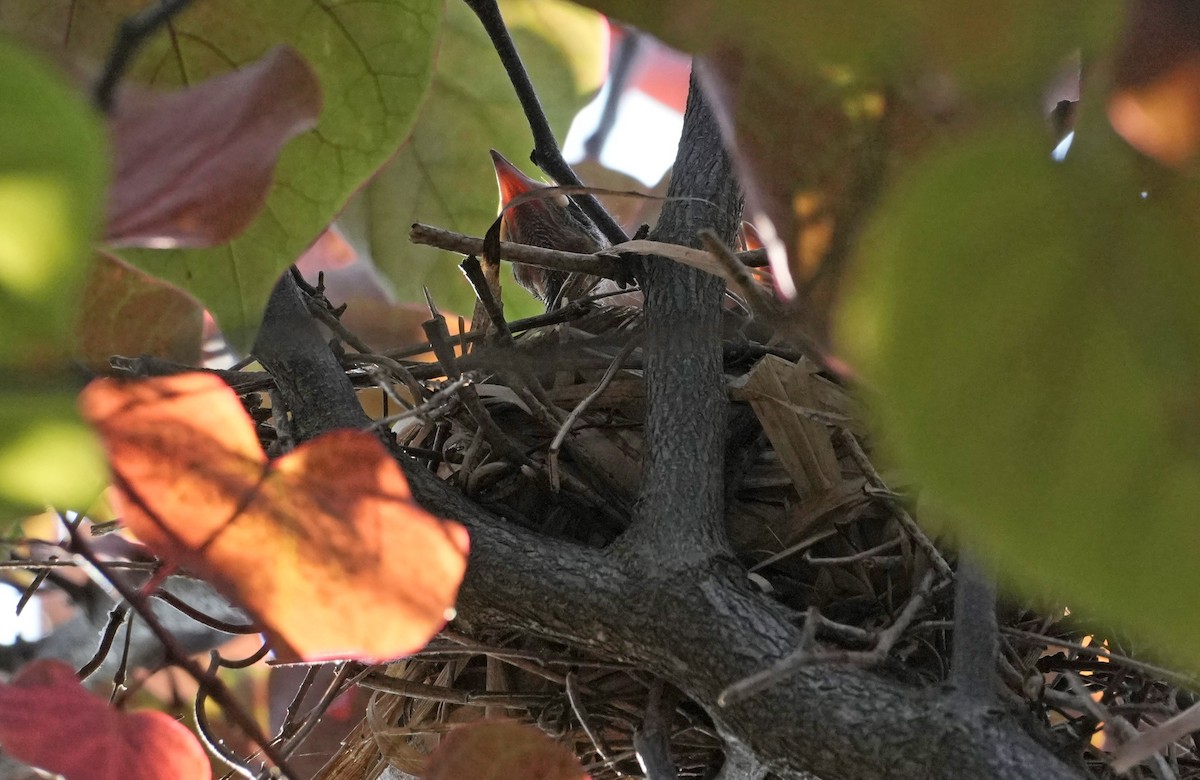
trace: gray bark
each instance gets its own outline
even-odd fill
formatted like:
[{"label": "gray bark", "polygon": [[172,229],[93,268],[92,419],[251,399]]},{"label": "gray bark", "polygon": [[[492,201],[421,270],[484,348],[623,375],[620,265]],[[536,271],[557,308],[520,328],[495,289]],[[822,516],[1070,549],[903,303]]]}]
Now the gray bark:
[{"label": "gray bark", "polygon": [[[504,521],[470,501],[415,462],[398,455],[418,501],[432,511],[467,525],[472,541],[469,567],[459,596],[459,619],[473,629],[522,629],[637,664],[670,682],[707,709],[723,734],[752,753],[756,760],[783,778],[929,778],[1062,779],[1082,777],[1024,732],[1013,715],[995,708],[965,707],[945,690],[909,687],[865,668],[813,665],[756,697],[725,709],[716,703],[722,688],[775,662],[795,647],[801,637],[789,610],[755,590],[731,554],[723,531],[721,463],[725,415],[716,327],[721,282],[652,259],[646,271],[647,313],[648,454],[644,485],[633,527],[608,550],[587,549],[531,533]],[[273,304],[256,353],[273,372],[292,408],[319,411],[319,423],[296,419],[297,437],[305,440],[335,425],[367,425],[350,385],[329,380],[342,371],[305,313]],[[709,199],[719,207],[703,212],[688,200],[668,204],[656,238],[690,243],[701,227],[714,227],[728,239],[740,205],[713,120],[698,97],[690,101],[672,193]]]}]

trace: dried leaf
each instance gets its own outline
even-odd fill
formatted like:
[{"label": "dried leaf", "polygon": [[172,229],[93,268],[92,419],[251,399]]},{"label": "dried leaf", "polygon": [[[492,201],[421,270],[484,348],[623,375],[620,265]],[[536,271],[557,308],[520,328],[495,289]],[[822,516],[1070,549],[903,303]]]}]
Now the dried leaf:
[{"label": "dried leaf", "polygon": [[840,468],[831,440],[829,428],[825,423],[814,420],[813,416],[829,416],[821,410],[814,385],[816,381],[811,370],[769,354],[758,362],[739,384],[739,397],[748,400],[801,497],[828,491],[841,481]]},{"label": "dried leaf", "polygon": [[120,509],[129,528],[158,554],[199,574],[257,617],[275,643],[276,654],[286,660],[344,658],[373,660],[397,657],[423,646],[448,618],[465,566],[467,536],[459,525],[438,520],[415,504],[400,469],[373,435],[357,431],[337,431],[318,438],[269,463],[237,396],[215,376],[193,373],[136,382],[96,380],[81,395],[82,411],[104,440],[118,489]]}]

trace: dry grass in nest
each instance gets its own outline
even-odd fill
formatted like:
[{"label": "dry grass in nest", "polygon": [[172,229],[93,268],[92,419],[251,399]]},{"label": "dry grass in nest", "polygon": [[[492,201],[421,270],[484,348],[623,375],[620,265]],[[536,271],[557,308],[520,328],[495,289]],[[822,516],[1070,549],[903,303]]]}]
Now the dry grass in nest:
[{"label": "dry grass in nest", "polygon": [[[953,591],[946,555],[909,516],[910,500],[873,467],[860,411],[846,388],[795,351],[748,340],[731,314],[724,350],[730,420],[727,453],[727,529],[736,551],[763,592],[819,622],[807,662],[861,663],[916,685],[939,685],[947,679]],[[632,511],[640,477],[645,402],[638,312],[618,307],[591,309],[576,306],[516,333],[510,344],[452,339],[435,323],[426,329],[442,362],[411,360],[416,349],[382,360],[347,356],[357,386],[382,388],[391,414],[406,406],[394,428],[407,451],[496,515],[542,534],[593,546],[604,546],[622,530]],[[657,681],[636,668],[522,634],[470,637],[448,630],[410,660],[371,670],[360,683],[375,689],[370,711],[320,778],[342,780],[376,777],[383,767],[415,776],[440,735],[459,723],[489,716],[532,722],[576,750],[593,778],[641,777],[632,742]],[[1047,726],[1057,749],[1105,778],[1112,740],[1103,727],[1121,721],[1143,730],[1194,703],[1189,682],[1123,655],[1119,639],[1082,626],[1060,607],[1031,610],[1009,604],[1000,611],[1002,694],[1013,707]],[[721,744],[701,708],[668,687],[671,754],[682,778],[711,778],[722,764]],[[1175,743],[1172,761],[1178,778],[1200,777],[1191,738]],[[476,424],[480,409],[489,423]]]}]

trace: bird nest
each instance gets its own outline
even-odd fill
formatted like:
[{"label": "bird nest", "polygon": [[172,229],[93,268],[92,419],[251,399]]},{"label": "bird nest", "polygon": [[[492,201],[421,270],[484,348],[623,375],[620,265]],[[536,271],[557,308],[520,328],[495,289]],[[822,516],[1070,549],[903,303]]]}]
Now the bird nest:
[{"label": "bird nest", "polygon": [[[855,400],[844,385],[801,354],[782,345],[750,339],[736,314],[729,313],[723,349],[729,404],[725,481],[728,537],[757,587],[813,622],[804,663],[860,663],[918,686],[937,685],[948,678],[954,576],[945,551],[910,517],[911,501],[870,459],[870,440]],[[400,444],[437,475],[498,516],[540,534],[598,547],[615,539],[631,518],[641,476],[645,408],[640,311],[574,304],[490,336],[450,336],[438,316],[425,325],[431,343],[386,356],[345,355],[348,372],[359,388],[378,387]],[[593,778],[643,777],[633,743],[650,707],[666,713],[671,755],[681,778],[711,778],[722,764],[722,744],[701,707],[636,667],[518,632],[469,636],[457,628],[446,630],[412,658],[360,674],[359,683],[375,690],[367,715],[319,777],[328,780],[416,774],[442,734],[460,723],[493,716],[532,722],[575,751]],[[1099,777],[1113,776],[1107,765],[1118,729],[1142,731],[1188,707],[1195,699],[1187,682],[1129,656],[1118,636],[1097,632],[1058,607],[1034,610],[1007,602],[1000,609],[1002,695],[1054,749]],[[1193,741],[1184,737],[1170,747],[1169,761],[1177,777],[1200,777]]]}]

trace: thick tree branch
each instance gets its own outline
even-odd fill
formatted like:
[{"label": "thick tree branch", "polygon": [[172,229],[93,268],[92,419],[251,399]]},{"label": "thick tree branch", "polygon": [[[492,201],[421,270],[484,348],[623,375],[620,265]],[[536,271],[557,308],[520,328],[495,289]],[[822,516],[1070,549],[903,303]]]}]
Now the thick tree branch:
[{"label": "thick tree branch", "polygon": [[[723,279],[652,256],[646,260],[643,279],[645,297],[647,414],[645,438],[647,445],[641,495],[633,526],[622,543],[629,551],[649,551],[661,565],[686,567],[715,554],[730,554],[724,531],[723,456],[727,403],[724,387],[720,341],[720,309],[724,288]],[[742,198],[715,120],[693,78],[680,145],[667,200],[652,236],[653,240],[700,247],[699,231],[712,228],[724,243],[732,244],[740,221]]]},{"label": "thick tree branch", "polygon": [[[656,436],[691,440],[660,450],[648,473],[670,487],[647,490],[637,532],[609,550],[599,551],[540,536],[499,519],[407,457],[399,456],[417,500],[432,512],[465,523],[472,538],[470,561],[458,602],[460,620],[478,629],[522,629],[636,664],[671,683],[708,710],[725,736],[752,751],[759,761],[783,778],[971,778],[1068,780],[1079,776],[1029,737],[1010,716],[988,708],[962,708],[940,689],[909,687],[862,668],[816,663],[756,696],[725,709],[717,705],[718,694],[729,684],[767,667],[792,651],[802,638],[790,611],[755,589],[726,549],[721,523],[723,425],[697,424],[702,415],[723,422],[725,414],[715,327],[721,283],[673,263],[661,262],[649,274],[658,364],[646,377],[658,386]],[[255,351],[271,369],[296,417],[297,437],[307,439],[340,424],[358,427],[365,418],[340,367],[319,335],[289,279],[274,295]],[[687,182],[692,165],[711,183],[727,182],[707,191],[736,194],[710,156],[683,154],[676,176]],[[725,224],[708,211],[669,218],[683,234],[688,219],[729,232],[736,201],[725,199]],[[678,337],[683,330],[696,330],[697,338]],[[697,495],[674,496],[686,488]]]}]

